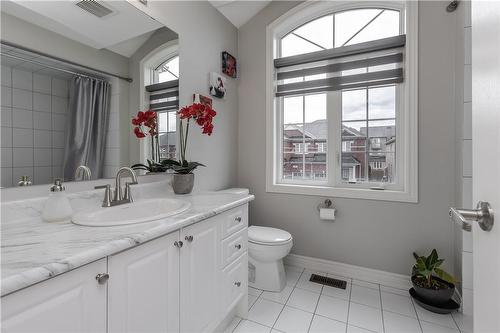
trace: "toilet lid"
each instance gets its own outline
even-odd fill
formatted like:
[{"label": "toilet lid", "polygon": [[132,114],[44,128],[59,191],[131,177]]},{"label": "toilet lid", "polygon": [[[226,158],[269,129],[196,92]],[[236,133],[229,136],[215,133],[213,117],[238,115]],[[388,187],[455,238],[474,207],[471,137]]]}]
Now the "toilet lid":
[{"label": "toilet lid", "polygon": [[289,232],[279,229],[275,228],[258,226],[250,226],[248,229],[248,238],[250,242],[265,244],[269,244],[273,245],[285,243],[291,240],[292,236]]}]

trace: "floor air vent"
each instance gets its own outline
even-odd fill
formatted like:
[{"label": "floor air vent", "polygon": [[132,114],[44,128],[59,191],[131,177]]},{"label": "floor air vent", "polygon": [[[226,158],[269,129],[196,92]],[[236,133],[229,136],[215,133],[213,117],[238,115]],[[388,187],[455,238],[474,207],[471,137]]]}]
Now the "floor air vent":
[{"label": "floor air vent", "polygon": [[309,281],[333,287],[342,289],[346,289],[347,283],[346,281],[337,279],[331,278],[324,276],[313,274],[312,274]]}]

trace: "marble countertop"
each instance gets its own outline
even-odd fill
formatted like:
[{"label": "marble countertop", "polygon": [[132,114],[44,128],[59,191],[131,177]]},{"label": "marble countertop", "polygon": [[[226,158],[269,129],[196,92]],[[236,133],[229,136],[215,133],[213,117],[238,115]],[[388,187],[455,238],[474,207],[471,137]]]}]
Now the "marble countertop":
[{"label": "marble countertop", "polygon": [[[233,189],[215,192],[203,192],[175,197],[191,202],[191,207],[183,213],[156,221],[123,226],[101,227],[78,226],[72,223],[48,223],[43,221],[40,216],[46,198],[35,198],[19,201],[3,202],[1,209],[1,296],[5,295],[81,266],[177,230],[248,202],[254,199],[254,195],[249,195],[247,190]],[[103,195],[102,189],[69,194],[68,197],[75,212],[91,209],[97,209],[101,206]],[[174,196],[168,183],[164,181],[134,186],[134,194],[135,202],[143,199]]]}]

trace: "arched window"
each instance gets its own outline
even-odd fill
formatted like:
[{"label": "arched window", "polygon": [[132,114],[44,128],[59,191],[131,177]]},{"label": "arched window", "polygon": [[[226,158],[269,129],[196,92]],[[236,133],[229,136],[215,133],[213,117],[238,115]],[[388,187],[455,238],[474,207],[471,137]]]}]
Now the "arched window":
[{"label": "arched window", "polygon": [[[416,7],[410,2],[308,2],[298,6],[268,26],[269,63],[268,72],[269,87],[268,96],[268,146],[267,144],[268,191],[410,201],[416,200],[416,156],[416,99],[410,96],[416,93]],[[297,149],[309,146],[323,149]]]},{"label": "arched window", "polygon": [[168,81],[175,80],[179,79],[179,55],[174,56],[167,59],[157,66],[154,70],[154,83],[160,83]]},{"label": "arched window", "polygon": [[284,57],[350,45],[399,35],[403,33],[401,23],[402,18],[400,10],[381,8],[365,8],[363,9],[353,9],[341,11],[323,16],[306,23],[290,32],[280,39],[281,49],[280,56]]},{"label": "arched window", "polygon": [[[180,76],[179,65],[178,41],[174,40],[161,45],[148,54],[142,61],[144,89],[144,99],[142,103],[145,108],[150,108],[158,113],[158,136],[160,149],[159,156],[159,160],[171,158],[176,158],[177,147],[177,119],[176,114],[178,110],[179,96],[179,85],[178,81]],[[148,149],[145,147],[143,152],[147,153]],[[146,155],[144,159],[151,158]]]},{"label": "arched window", "polygon": [[[177,140],[177,135],[176,131],[177,119],[176,114],[178,109],[170,109],[172,110],[158,111],[158,117],[159,129],[158,134],[160,142],[160,160],[169,159],[175,159],[177,150],[176,148]],[[170,55],[167,59],[161,62],[153,71],[153,77],[154,83],[164,83],[170,81],[179,80],[179,55]],[[157,103],[163,103],[178,100],[178,96],[174,96],[172,97],[168,97],[156,100]]]}]

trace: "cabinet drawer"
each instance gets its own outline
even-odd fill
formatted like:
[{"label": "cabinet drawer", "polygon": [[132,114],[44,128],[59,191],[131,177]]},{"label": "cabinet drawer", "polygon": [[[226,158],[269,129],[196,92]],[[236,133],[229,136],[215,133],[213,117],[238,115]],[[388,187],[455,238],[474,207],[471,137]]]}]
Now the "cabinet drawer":
[{"label": "cabinet drawer", "polygon": [[223,309],[225,313],[231,311],[236,304],[240,301],[242,296],[247,292],[248,286],[248,279],[247,275],[248,269],[248,263],[247,254],[246,252],[241,256],[233,263],[223,270],[223,281],[224,285],[223,290]]},{"label": "cabinet drawer", "polygon": [[247,250],[248,236],[248,228],[243,228],[245,229],[241,230],[227,238],[223,240],[222,245],[222,256],[221,267],[224,267],[229,264],[237,258],[243,253]]},{"label": "cabinet drawer", "polygon": [[247,205],[244,205],[233,209],[223,214],[222,219],[223,219],[222,224],[222,238],[225,238],[244,228],[248,226],[248,212]]}]

